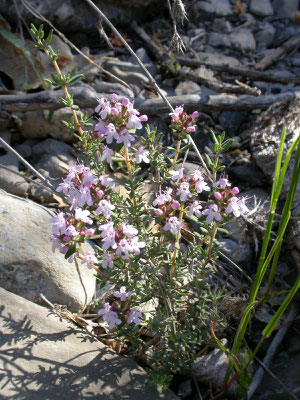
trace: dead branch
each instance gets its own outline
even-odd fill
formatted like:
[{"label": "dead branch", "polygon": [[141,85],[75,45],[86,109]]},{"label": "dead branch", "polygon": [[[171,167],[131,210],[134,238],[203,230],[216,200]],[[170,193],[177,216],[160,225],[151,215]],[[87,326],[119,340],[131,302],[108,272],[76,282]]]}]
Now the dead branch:
[{"label": "dead branch", "polygon": [[[283,93],[256,97],[248,95],[241,95],[241,96],[225,94],[211,95],[185,95],[168,97],[168,102],[174,107],[180,104],[184,104],[188,112],[196,110],[202,112],[221,111],[236,111],[247,110],[249,111],[257,109],[264,110],[276,102],[281,102],[285,100],[291,100],[296,98],[300,98],[300,91],[289,91]],[[10,112],[21,112],[43,110],[56,110],[64,107],[60,100],[63,95],[63,91],[44,91],[35,93],[16,95],[0,95],[0,105],[2,110]],[[97,98],[102,96],[108,98],[109,94],[100,94],[91,89],[84,87],[75,87],[70,89],[70,93],[74,95],[74,102],[82,109],[93,109],[98,105]],[[143,113],[150,115],[169,113],[170,109],[163,99],[159,98],[143,99],[137,98],[134,105]]]},{"label": "dead branch", "polygon": [[251,87],[247,85],[234,85],[226,83],[216,79],[209,79],[199,73],[188,71],[184,69],[180,70],[180,75],[185,78],[195,82],[203,85],[208,88],[216,91],[222,93],[248,94],[249,95],[257,96],[261,95],[261,91],[255,87]]},{"label": "dead branch", "polygon": [[179,56],[176,60],[179,64],[190,67],[195,68],[202,66],[204,66],[209,69],[234,75],[239,75],[247,78],[253,80],[262,81],[284,83],[282,84],[291,83],[300,84],[300,77],[292,74],[287,75],[283,75],[282,71],[274,71],[276,70],[266,72],[257,70],[238,67],[231,67],[226,64],[221,63],[217,65],[205,61],[180,57]]},{"label": "dead branch", "polygon": [[276,49],[270,54],[261,59],[256,65],[257,70],[258,69],[265,69],[274,63],[282,57],[296,48],[300,46],[300,35],[298,34],[285,42],[284,44]]}]

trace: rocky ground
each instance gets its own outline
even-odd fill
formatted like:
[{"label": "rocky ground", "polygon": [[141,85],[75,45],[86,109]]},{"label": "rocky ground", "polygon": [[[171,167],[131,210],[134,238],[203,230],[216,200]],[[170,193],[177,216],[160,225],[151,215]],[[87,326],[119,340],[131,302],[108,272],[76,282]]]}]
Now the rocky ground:
[{"label": "rocky ground", "polygon": [[[300,133],[300,51],[300,13],[298,0],[227,0],[185,1],[188,20],[178,29],[186,50],[174,57],[168,50],[173,33],[167,2],[152,0],[136,0],[129,2],[117,0],[96,2],[117,27],[148,69],[173,105],[185,104],[188,110],[199,110],[200,116],[195,140],[200,152],[210,151],[210,129],[218,133],[223,131],[234,140],[232,148],[224,157],[230,180],[242,189],[242,194],[249,197],[249,207],[257,210],[241,221],[231,223],[228,227],[230,234],[219,239],[223,253],[253,278],[268,208],[268,203],[277,149],[283,127],[287,128],[287,148]],[[35,52],[26,26],[32,22],[39,26],[41,13],[72,42],[65,43],[56,33],[52,47],[60,49],[59,63],[64,72],[73,68],[86,76],[72,88],[76,102],[92,116],[97,97],[115,93],[135,99],[141,112],[150,114],[150,123],[168,132],[168,111],[156,93],[152,82],[112,31],[103,23],[111,48],[102,34],[98,19],[84,1],[74,0],[39,2],[32,0],[1,1],[0,6],[0,48],[3,55],[0,60],[0,136],[56,187],[70,165],[76,162],[76,144],[73,136],[61,121],[69,119],[71,113],[60,104],[60,92],[51,90],[41,80],[41,74],[49,78],[53,70],[47,58]],[[42,324],[54,326],[47,319],[45,310],[21,298],[45,305],[38,294],[43,293],[50,302],[66,305],[71,312],[82,312],[95,296],[96,285],[93,273],[75,262],[70,264],[61,255],[52,253],[49,238],[51,228],[49,219],[61,202],[17,157],[0,144],[0,282],[6,338],[21,327],[22,317],[9,307],[18,301],[34,325],[35,313],[41,314]],[[299,271],[300,259],[300,189],[298,185],[291,221],[289,225],[278,270],[278,290],[287,289]],[[272,371],[297,396],[300,392],[296,366],[299,362],[299,328],[296,321],[278,351]],[[266,373],[265,377],[253,399],[288,399],[290,395]],[[250,283],[234,268],[229,275],[230,261],[221,257],[220,264],[233,294],[242,283],[246,287]],[[193,380],[180,378],[183,382],[173,386],[180,398],[189,399],[196,398]],[[5,375],[0,393],[6,398],[27,398],[16,382],[15,393],[5,391]],[[137,398],[120,388],[110,391],[106,398]],[[4,356],[1,368],[19,380],[17,369],[8,369],[9,361]],[[198,162],[196,152],[190,151],[186,168],[193,169]],[[200,384],[212,382],[215,369],[207,378],[195,369]],[[74,50],[74,45],[99,65],[91,64]],[[95,350],[96,345],[88,342],[80,345],[86,352]],[[207,388],[201,385],[202,397],[207,398]],[[288,178],[284,185],[283,201],[288,189]],[[55,336],[56,332],[44,331],[41,333]],[[8,318],[15,322],[7,325]],[[59,332],[68,328],[58,327]],[[86,361],[93,367],[93,360]],[[99,393],[93,391],[94,399]]]}]

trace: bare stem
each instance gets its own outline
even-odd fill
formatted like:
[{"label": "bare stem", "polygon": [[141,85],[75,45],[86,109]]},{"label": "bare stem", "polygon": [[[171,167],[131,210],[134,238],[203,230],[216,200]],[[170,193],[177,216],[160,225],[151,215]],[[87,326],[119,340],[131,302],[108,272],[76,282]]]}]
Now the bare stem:
[{"label": "bare stem", "polygon": [[[219,223],[217,222],[216,222],[211,235],[210,240],[209,246],[206,258],[202,267],[203,268],[207,265],[210,259],[212,250],[213,243],[216,235]],[[198,273],[198,278],[202,273],[202,271],[199,275]]]},{"label": "bare stem", "polygon": [[[128,171],[131,184],[132,187],[133,185],[133,176],[131,168],[129,156],[128,149],[125,145],[125,160],[127,168]],[[137,217],[137,202],[135,194],[133,190],[132,189],[132,194],[133,202],[135,210],[135,214]]]},{"label": "bare stem", "polygon": [[[178,252],[178,248],[177,248],[179,244],[180,234],[180,229],[179,227],[176,237],[175,246],[173,256],[171,272],[171,278],[174,274],[176,261],[177,254]],[[182,222],[183,216],[183,206],[181,206],[180,210],[179,221]]]},{"label": "bare stem", "polygon": [[172,170],[175,165],[177,160],[180,153],[180,150],[181,140],[178,140],[177,145],[177,146],[174,159],[173,158],[172,164],[169,170],[169,172]]}]

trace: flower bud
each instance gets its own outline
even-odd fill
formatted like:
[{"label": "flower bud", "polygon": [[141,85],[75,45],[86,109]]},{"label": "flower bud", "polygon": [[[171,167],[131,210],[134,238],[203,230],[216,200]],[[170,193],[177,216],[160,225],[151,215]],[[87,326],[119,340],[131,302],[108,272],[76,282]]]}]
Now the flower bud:
[{"label": "flower bud", "polygon": [[140,121],[144,122],[148,121],[148,116],[146,115],[142,115],[139,117]]},{"label": "flower bud", "polygon": [[216,193],[215,191],[214,196],[217,200],[221,200],[223,196],[222,195],[221,193],[217,192]]},{"label": "flower bud", "polygon": [[122,103],[123,106],[126,107],[127,107],[130,102],[131,101],[127,98],[123,98]]},{"label": "flower bud", "polygon": [[199,116],[199,115],[198,111],[194,111],[191,115],[192,118],[198,118]]},{"label": "flower bud", "polygon": [[95,229],[91,228],[90,228],[86,230],[85,233],[87,235],[93,235],[95,231]]},{"label": "flower bud", "polygon": [[195,126],[189,126],[188,128],[187,126],[187,131],[191,132],[195,132],[196,129]]},{"label": "flower bud", "polygon": [[240,192],[238,188],[239,187],[236,187],[232,188],[233,189],[229,192],[234,196]]},{"label": "flower bud", "polygon": [[160,209],[156,209],[155,212],[156,215],[159,216],[163,215],[163,211]]},{"label": "flower bud", "polygon": [[96,192],[97,196],[101,198],[104,194],[105,193],[101,190],[99,190]]},{"label": "flower bud", "polygon": [[113,94],[110,95],[110,98],[113,103],[119,102],[118,101],[118,96],[117,95],[113,93]]},{"label": "flower bud", "polygon": [[175,199],[171,205],[171,208],[174,209],[178,208],[180,205],[180,203],[176,200]]}]

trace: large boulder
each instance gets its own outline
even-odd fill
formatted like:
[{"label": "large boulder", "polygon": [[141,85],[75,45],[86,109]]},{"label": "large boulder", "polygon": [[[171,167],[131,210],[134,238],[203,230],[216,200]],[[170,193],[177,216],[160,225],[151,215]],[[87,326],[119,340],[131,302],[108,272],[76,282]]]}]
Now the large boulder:
[{"label": "large boulder", "polygon": [[[146,386],[146,372],[133,361],[120,356],[90,335],[84,332],[68,321],[60,318],[46,309],[0,288],[0,324],[1,328],[0,343],[1,352],[0,363],[0,370],[4,372],[0,374],[0,399],[49,400],[58,399],[63,400],[86,399],[94,400],[133,399],[155,400],[167,398],[158,393],[156,389]],[[168,399],[176,399],[171,394]]]},{"label": "large boulder", "polygon": [[[29,200],[23,199],[0,190],[0,286],[10,291],[37,303],[41,302],[40,293],[44,294],[51,302],[66,305],[72,311],[79,311],[84,309],[92,300],[95,290],[95,277],[93,271],[88,269],[77,261],[69,263],[60,252],[52,253],[50,237],[52,226],[49,220],[54,212]],[[87,244],[87,250],[91,250],[91,246]]]}]

